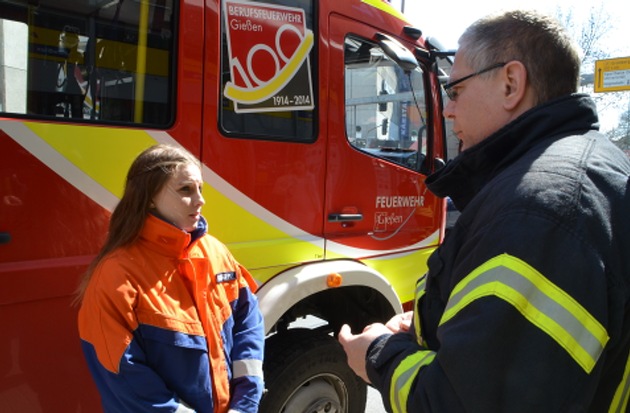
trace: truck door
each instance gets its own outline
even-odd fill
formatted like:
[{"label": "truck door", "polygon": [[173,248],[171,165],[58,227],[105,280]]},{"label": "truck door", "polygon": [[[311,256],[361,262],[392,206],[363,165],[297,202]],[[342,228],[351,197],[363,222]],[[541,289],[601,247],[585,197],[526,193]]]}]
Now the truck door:
[{"label": "truck door", "polygon": [[[317,81],[314,64],[315,22],[315,2],[308,0],[295,1],[289,6],[282,5],[287,1],[246,2],[229,0],[217,11],[208,9],[208,21],[222,21],[221,26],[207,25],[208,38],[221,40],[221,72],[216,71],[215,41],[207,42],[205,86],[206,106],[204,114],[203,162],[209,166],[207,180],[214,189],[206,195],[210,212],[206,214],[213,234],[227,244],[238,260],[250,270],[258,280],[265,281],[279,272],[284,267],[323,259],[322,233],[325,168],[325,141],[318,132],[316,99]],[[286,20],[265,18],[269,15],[284,16]]]},{"label": "truck door", "polygon": [[421,172],[426,167],[424,161],[433,131],[427,112],[427,100],[425,72],[421,66],[414,70],[405,70],[386,55],[377,39],[385,37],[372,27],[343,16],[331,15],[329,20],[330,34],[330,61],[328,77],[330,85],[328,136],[328,160],[325,229],[327,259],[342,255],[368,261],[391,281],[404,299],[415,279],[397,279],[396,274],[422,274],[423,259],[418,256],[428,246],[435,246],[438,241],[441,222],[441,202],[428,192],[424,184],[426,175]]}]

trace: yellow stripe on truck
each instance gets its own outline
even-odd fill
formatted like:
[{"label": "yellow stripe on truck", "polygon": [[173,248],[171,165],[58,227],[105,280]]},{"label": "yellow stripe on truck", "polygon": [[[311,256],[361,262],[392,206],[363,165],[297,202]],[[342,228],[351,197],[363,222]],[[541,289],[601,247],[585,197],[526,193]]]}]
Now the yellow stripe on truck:
[{"label": "yellow stripe on truck", "polygon": [[[211,183],[204,188],[205,204],[203,214],[209,222],[209,232],[226,244],[241,263],[250,269],[270,267],[278,264],[297,263],[323,259],[323,239],[306,233],[300,229],[292,227],[248,199],[246,205],[240,205],[216,189]],[[276,226],[262,218],[264,213],[270,221],[275,219],[279,221]],[[246,207],[257,207],[257,212],[248,211]],[[293,233],[288,233],[278,227],[282,226]]]},{"label": "yellow stripe on truck", "polygon": [[142,150],[156,143],[152,137],[142,130],[123,129],[72,125],[37,123],[26,123],[25,125],[66,159],[120,199],[122,194],[127,171],[133,160]]},{"label": "yellow stripe on truck", "polygon": [[426,273],[428,269],[427,262],[428,258],[435,249],[435,247],[428,247],[410,252],[375,258],[366,259],[360,260],[385,276],[392,285],[399,297],[401,302],[405,303],[414,299],[415,286],[417,281]]},{"label": "yellow stripe on truck", "polygon": [[[56,154],[47,156],[46,164],[76,188],[111,212],[122,195],[126,174],[132,161],[144,149],[159,142],[178,145],[176,141],[166,133],[157,133],[140,130],[70,125],[9,122],[6,129],[16,129],[10,135],[21,142],[23,137],[31,143],[28,149],[39,159],[44,152]],[[251,269],[272,267],[282,264],[292,264],[323,259],[323,239],[308,234],[271,213],[224,181],[204,165],[204,194],[207,202],[203,211],[204,216],[208,219],[211,233],[229,246],[240,262]],[[28,137],[18,129],[20,125],[31,132]],[[74,171],[69,169],[68,164],[73,165]],[[111,194],[108,198],[103,192]]]},{"label": "yellow stripe on truck", "polygon": [[406,22],[408,22],[407,18],[401,12],[396,9],[390,4],[383,0],[362,0],[362,2],[368,5],[378,9],[397,18]]},{"label": "yellow stripe on truck", "polygon": [[[340,244],[330,243],[329,257],[324,256],[324,238],[306,232],[268,211],[225,181],[207,166],[204,166],[204,196],[207,200],[203,213],[209,223],[209,232],[228,245],[240,262],[255,272],[255,270],[334,258],[357,258],[361,256],[372,256],[380,252],[344,247]],[[39,140],[57,155],[46,164],[57,173],[68,168],[60,163],[70,164],[82,174],[67,172],[61,176],[93,200],[110,199],[98,204],[111,211],[122,194],[127,171],[133,160],[144,149],[159,142],[177,144],[174,138],[167,134],[134,129],[23,122],[10,122],[7,126],[21,126],[33,132],[26,140]],[[433,249],[424,246],[434,247],[435,240],[431,237],[421,243],[423,248],[415,251],[362,260],[387,277],[404,302],[411,300],[415,277],[404,277],[399,274],[409,274],[404,269],[409,268],[411,272],[417,271],[419,278],[427,268],[417,263],[425,263],[428,255]],[[39,150],[36,144],[29,149],[37,156]],[[273,271],[262,271],[265,275],[259,278],[267,279]],[[25,135],[16,129],[12,137]],[[109,198],[102,193],[110,193]]]}]

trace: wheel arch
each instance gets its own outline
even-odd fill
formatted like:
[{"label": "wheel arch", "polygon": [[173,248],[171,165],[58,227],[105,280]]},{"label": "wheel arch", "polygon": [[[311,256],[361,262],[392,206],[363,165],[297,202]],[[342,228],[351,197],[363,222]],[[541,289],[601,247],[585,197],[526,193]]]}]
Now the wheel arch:
[{"label": "wheel arch", "polygon": [[[351,260],[332,260],[297,266],[280,273],[261,286],[257,293],[260,308],[264,318],[266,334],[283,329],[297,318],[312,315],[327,320],[329,330],[336,333],[341,324],[346,323],[355,329],[376,321],[384,321],[395,314],[402,312],[400,300],[393,287],[381,273],[359,262]],[[338,281],[338,285],[331,285],[330,281]]]}]

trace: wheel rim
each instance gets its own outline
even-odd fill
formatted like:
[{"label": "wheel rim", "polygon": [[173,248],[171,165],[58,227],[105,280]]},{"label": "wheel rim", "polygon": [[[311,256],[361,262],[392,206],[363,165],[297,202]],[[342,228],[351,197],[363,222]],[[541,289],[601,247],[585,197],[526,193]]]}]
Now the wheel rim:
[{"label": "wheel rim", "polygon": [[348,392],[344,383],[335,376],[331,375],[319,375],[308,380],[301,384],[291,395],[283,406],[282,412],[289,413],[345,413],[347,409]]}]

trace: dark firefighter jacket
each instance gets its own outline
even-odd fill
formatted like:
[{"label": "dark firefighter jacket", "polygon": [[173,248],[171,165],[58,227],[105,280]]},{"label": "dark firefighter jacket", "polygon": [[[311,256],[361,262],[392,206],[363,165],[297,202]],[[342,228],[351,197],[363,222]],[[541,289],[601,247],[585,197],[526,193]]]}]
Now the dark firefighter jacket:
[{"label": "dark firefighter jacket", "polygon": [[594,101],[584,95],[571,95],[536,107],[462,154],[426,180],[429,189],[441,197],[450,196],[461,212],[461,217],[429,260],[429,272],[417,284],[414,323],[411,334],[384,335],[372,344],[367,355],[368,378],[381,391],[387,410],[398,413],[503,412],[628,412],[630,360],[630,160],[598,130]]}]

